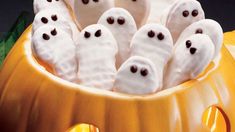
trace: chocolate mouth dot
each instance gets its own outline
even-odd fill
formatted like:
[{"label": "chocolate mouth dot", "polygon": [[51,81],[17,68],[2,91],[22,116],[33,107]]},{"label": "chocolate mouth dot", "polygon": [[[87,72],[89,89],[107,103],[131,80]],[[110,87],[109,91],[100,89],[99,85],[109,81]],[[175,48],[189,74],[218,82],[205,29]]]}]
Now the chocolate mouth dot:
[{"label": "chocolate mouth dot", "polygon": [[48,23],[48,19],[46,17],[42,17],[41,19],[42,23],[47,24]]},{"label": "chocolate mouth dot", "polygon": [[57,15],[52,15],[51,18],[53,21],[57,21],[58,19]]},{"label": "chocolate mouth dot", "polygon": [[120,25],[123,25],[125,22],[125,18],[123,17],[119,17],[117,21]]},{"label": "chocolate mouth dot", "polygon": [[52,0],[47,0],[48,2],[52,2]]},{"label": "chocolate mouth dot", "polygon": [[186,48],[190,48],[192,44],[190,40],[187,40],[186,43]]},{"label": "chocolate mouth dot", "polygon": [[192,12],[192,16],[195,17],[198,15],[198,10],[193,10]]},{"label": "chocolate mouth dot", "polygon": [[195,48],[190,48],[190,52],[192,55],[196,53],[197,49]]},{"label": "chocolate mouth dot", "polygon": [[147,69],[143,68],[143,70],[142,68],[140,72],[143,77],[147,76],[149,72],[148,71]]},{"label": "chocolate mouth dot", "polygon": [[136,73],[138,71],[138,67],[135,65],[134,65],[130,67],[130,71],[133,73]]},{"label": "chocolate mouth dot", "polygon": [[197,29],[195,33],[198,34],[203,34],[203,30],[201,29]]},{"label": "chocolate mouth dot", "polygon": [[95,35],[96,37],[100,37],[101,35],[102,34],[100,29],[96,31]]},{"label": "chocolate mouth dot", "polygon": [[57,34],[57,33],[56,29],[55,29],[51,31],[51,34],[54,36],[58,35]]},{"label": "chocolate mouth dot", "polygon": [[151,31],[148,32],[148,34],[149,38],[153,38],[155,36],[155,32],[151,30]]},{"label": "chocolate mouth dot", "polygon": [[85,38],[89,38],[91,35],[89,32],[85,31],[84,36]]},{"label": "chocolate mouth dot", "polygon": [[42,36],[44,40],[49,40],[50,38],[50,36],[45,33],[42,35]]},{"label": "chocolate mouth dot", "polygon": [[164,34],[160,32],[157,37],[158,37],[159,40],[162,40],[166,37],[163,35]]},{"label": "chocolate mouth dot", "polygon": [[99,0],[92,0],[95,2],[99,2]]},{"label": "chocolate mouth dot", "polygon": [[136,2],[138,0],[133,0],[131,1]]},{"label": "chocolate mouth dot", "polygon": [[184,17],[188,17],[189,15],[189,11],[185,10],[185,12],[184,10],[182,14]]},{"label": "chocolate mouth dot", "polygon": [[82,0],[83,4],[88,4],[89,2],[89,0]]},{"label": "chocolate mouth dot", "polygon": [[111,16],[107,18],[107,22],[110,24],[113,24],[114,22],[114,17]]}]

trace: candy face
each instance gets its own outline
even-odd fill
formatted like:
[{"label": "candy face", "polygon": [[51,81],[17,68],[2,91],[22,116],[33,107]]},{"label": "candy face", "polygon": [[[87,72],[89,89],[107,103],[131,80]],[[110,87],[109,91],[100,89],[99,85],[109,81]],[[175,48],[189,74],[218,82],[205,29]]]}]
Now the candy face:
[{"label": "candy face", "polygon": [[32,38],[33,48],[34,54],[35,52],[36,57],[40,59],[51,66],[54,70],[56,75],[66,80],[73,82],[75,82],[77,78],[77,65],[75,45],[73,41],[69,35],[58,27],[54,26],[44,25],[36,30]]},{"label": "candy face", "polygon": [[150,12],[150,0],[115,0],[115,3],[116,7],[120,7],[125,9],[129,11],[132,15],[134,18],[137,25],[137,27],[141,27],[144,23],[145,24]]},{"label": "candy face", "polygon": [[170,33],[168,29],[161,25],[157,24],[147,24],[137,31],[137,32],[134,36],[131,43],[131,56],[140,56],[148,58],[154,63],[156,68],[160,70],[159,72],[161,73],[160,79],[162,80],[163,73],[165,66],[171,57],[172,53],[173,45],[173,41]]},{"label": "candy face", "polygon": [[97,25],[92,25],[87,27],[80,33],[79,38],[77,50],[77,57],[79,61],[79,70],[78,75],[82,85],[108,90],[112,89],[115,76],[116,72],[115,61],[115,57],[117,53],[118,50],[117,43],[111,32],[105,27],[103,25],[95,24]]},{"label": "candy face", "polygon": [[111,31],[115,38],[118,43],[118,47],[119,51],[117,58],[117,67],[118,67],[129,58],[130,54],[130,42],[137,29],[134,19],[129,12],[124,9],[120,8],[113,8],[111,9],[106,11],[100,18],[98,22],[98,23],[103,25],[105,26]]},{"label": "candy face", "polygon": [[192,24],[183,31],[176,43],[176,46],[184,39],[194,34],[205,34],[209,36],[214,44],[215,48],[215,53],[213,58],[215,58],[219,53],[222,46],[223,40],[223,30],[219,23],[213,20],[209,19],[206,19],[199,21]]},{"label": "candy face", "polygon": [[114,91],[123,93],[132,94],[142,95],[143,94],[150,94],[156,92],[160,90],[159,86],[159,78],[157,70],[155,68],[154,63],[150,60],[146,58],[138,56],[134,56],[130,58],[119,68],[114,85]]},{"label": "candy face", "polygon": [[195,0],[177,0],[172,6],[168,8],[164,15],[162,15],[162,22],[170,31],[172,35],[174,43],[175,42],[176,42],[179,36],[184,29],[193,23],[197,21],[201,20],[205,18],[205,15],[203,10],[199,2]]},{"label": "candy face", "polygon": [[50,25],[59,27],[61,29],[67,33],[70,34],[74,41],[76,41],[79,33],[79,31],[76,26],[73,22],[67,19],[66,19],[61,15],[60,15],[61,13],[54,9],[46,9],[48,10],[43,10],[41,11],[37,14],[36,15],[34,19],[33,26],[33,32],[37,30],[40,27],[44,25]]},{"label": "candy face", "polygon": [[195,34],[183,40],[176,48],[172,59],[169,63],[168,66],[164,79],[164,88],[170,88],[180,84],[191,79],[195,79],[202,71],[204,71],[207,66],[208,66],[212,59],[214,54],[215,48],[213,43],[208,35],[200,34]]},{"label": "candy face", "polygon": [[82,27],[83,28],[87,27],[87,26],[92,24],[96,24],[101,15],[107,10],[113,7],[114,7],[114,1],[110,0],[75,0],[74,9],[76,15],[79,23]]}]

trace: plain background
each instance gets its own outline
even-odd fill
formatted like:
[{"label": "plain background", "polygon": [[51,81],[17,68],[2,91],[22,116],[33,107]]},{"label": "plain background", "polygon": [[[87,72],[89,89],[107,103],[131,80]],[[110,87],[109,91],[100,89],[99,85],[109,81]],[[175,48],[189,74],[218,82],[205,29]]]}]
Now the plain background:
[{"label": "plain background", "polygon": [[[207,18],[210,18],[215,20],[219,22],[222,26],[224,30],[224,31],[228,31],[235,30],[235,0],[199,0],[201,3],[205,12]],[[27,11],[29,16],[28,23],[29,25],[32,21],[34,16],[33,13],[33,0],[1,0],[0,9],[0,32],[2,33],[7,32],[14,23],[16,19],[22,11]]]}]

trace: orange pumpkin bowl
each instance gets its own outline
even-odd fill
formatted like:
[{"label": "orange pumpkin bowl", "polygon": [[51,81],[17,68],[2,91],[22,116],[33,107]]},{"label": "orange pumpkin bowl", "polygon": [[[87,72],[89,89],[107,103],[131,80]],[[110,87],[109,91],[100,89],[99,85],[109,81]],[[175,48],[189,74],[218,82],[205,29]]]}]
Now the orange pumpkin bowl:
[{"label": "orange pumpkin bowl", "polygon": [[56,77],[39,64],[33,56],[31,49],[31,27],[29,27],[15,45],[7,57],[0,72],[0,132],[64,132],[74,125],[81,123],[91,124],[95,126],[102,132],[178,132],[182,131],[186,132],[219,131],[217,132],[235,131],[235,100],[235,62],[229,51],[223,46],[220,59],[217,64],[213,63],[208,67],[206,72],[197,79],[185,83],[174,88],[163,91],[152,95],[140,96],[134,96],[110,92],[78,85],[68,82]]}]

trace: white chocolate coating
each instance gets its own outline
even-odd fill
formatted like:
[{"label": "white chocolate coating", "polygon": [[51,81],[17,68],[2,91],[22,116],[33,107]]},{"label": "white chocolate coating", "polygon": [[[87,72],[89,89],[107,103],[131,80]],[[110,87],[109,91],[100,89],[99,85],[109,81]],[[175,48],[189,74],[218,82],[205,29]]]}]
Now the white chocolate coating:
[{"label": "white chocolate coating", "polygon": [[110,90],[112,89],[116,73],[115,61],[115,57],[118,51],[117,43],[111,32],[104,26],[103,25],[95,24],[96,25],[91,25],[82,30],[79,36],[79,41],[77,48],[77,57],[79,61],[79,68],[78,75],[79,79],[81,82],[81,84],[86,86],[98,88],[106,90]]},{"label": "white chocolate coating", "polygon": [[124,93],[130,94],[134,94],[141,95],[154,93],[160,90],[160,86],[159,83],[160,83],[158,71],[155,68],[155,67],[154,63],[150,60],[146,58],[138,56],[135,56],[131,57],[122,65],[118,71],[114,85],[114,91]]},{"label": "white chocolate coating", "polygon": [[70,36],[65,32],[58,27],[54,26],[44,25],[36,30],[34,34],[33,33],[32,42],[33,46],[32,46],[34,53],[36,57],[48,64],[54,69],[55,74],[62,78],[63,79],[68,80],[66,81],[76,82],[77,78],[77,70],[78,66],[76,58],[76,49],[75,44]]},{"label": "white chocolate coating", "polygon": [[[195,79],[199,74],[205,70],[210,63],[213,57],[215,49],[214,45],[212,41],[208,35],[202,34],[195,34],[185,39],[176,47],[172,60],[169,62],[168,67],[166,73],[164,77],[164,88],[171,88],[191,79]],[[192,44],[186,44],[188,40]]]},{"label": "white chocolate coating", "polygon": [[[84,28],[92,24],[96,24],[102,14],[107,10],[113,7],[114,7],[114,1],[112,0],[97,0],[97,2],[96,2],[92,0],[74,0],[75,4],[74,5],[74,10],[78,21],[81,27]],[[83,1],[87,1],[89,3],[84,3]]]},{"label": "white chocolate coating", "polygon": [[219,23],[213,20],[209,19],[203,19],[205,20],[201,20],[192,24],[183,31],[176,43],[176,46],[184,39],[192,35],[202,31],[202,33],[208,35],[211,39],[214,44],[215,48],[215,53],[213,59],[217,56],[219,55],[223,42],[223,30]]},{"label": "white chocolate coating", "polygon": [[[170,6],[165,12],[162,16],[161,19],[162,24],[164,24],[170,31],[172,35],[174,43],[175,43],[183,30],[187,27],[193,23],[203,19],[205,19],[205,15],[200,3],[198,1],[194,0],[178,0]],[[197,12],[197,15],[193,16],[193,12]],[[186,16],[182,15],[185,14],[186,14]]]},{"label": "white chocolate coating", "polygon": [[149,0],[135,0],[137,1],[131,0],[115,0],[115,5],[116,7],[120,7],[125,9],[129,11],[134,18],[138,28],[139,28],[146,23],[147,20],[150,13],[151,5],[151,1]]},{"label": "white chocolate coating", "polygon": [[[134,36],[131,42],[131,56],[142,56],[148,58],[155,64],[157,70],[158,69],[159,69],[160,75],[160,81],[162,87],[163,74],[166,65],[170,59],[172,55],[173,46],[173,42],[172,37],[168,29],[165,27],[159,24],[146,24],[146,25],[139,29],[135,35]],[[151,30],[153,32],[152,37],[149,37],[149,34]],[[165,37],[161,40],[157,37],[161,37],[160,33],[161,34]]]},{"label": "white chocolate coating", "polygon": [[76,42],[78,38],[79,31],[75,23],[63,17],[59,11],[54,9],[45,9],[47,10],[43,10],[37,13],[34,19],[33,24],[33,32],[34,32],[40,27],[44,25],[50,25],[58,27],[67,33],[70,34],[74,41]]},{"label": "white chocolate coating", "polygon": [[[131,15],[128,11],[122,8],[113,8],[111,9],[106,11],[100,18],[98,22],[98,23],[103,25],[105,26],[111,31],[115,38],[118,44],[118,48],[119,52],[117,58],[117,68],[119,68],[122,63],[123,63],[129,58],[130,54],[130,46],[131,40],[133,36],[137,30],[136,24],[133,17]],[[111,25],[107,20],[107,19],[111,17],[112,17],[114,21],[113,22]],[[123,18],[124,22],[123,24],[119,24],[118,20],[120,20],[120,18]]]}]

